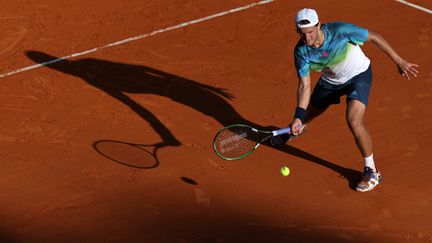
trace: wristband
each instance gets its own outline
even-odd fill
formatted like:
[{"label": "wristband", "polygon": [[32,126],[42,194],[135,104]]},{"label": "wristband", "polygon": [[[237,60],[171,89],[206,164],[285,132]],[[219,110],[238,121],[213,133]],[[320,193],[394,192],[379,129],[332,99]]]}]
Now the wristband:
[{"label": "wristband", "polygon": [[297,107],[295,110],[295,114],[294,117],[300,119],[302,122],[303,123],[306,117],[306,111],[305,109],[301,107]]}]

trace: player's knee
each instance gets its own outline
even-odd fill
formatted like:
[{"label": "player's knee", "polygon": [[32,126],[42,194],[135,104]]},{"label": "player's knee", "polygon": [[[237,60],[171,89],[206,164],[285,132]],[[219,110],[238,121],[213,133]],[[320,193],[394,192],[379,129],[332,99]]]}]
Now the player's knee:
[{"label": "player's knee", "polygon": [[359,119],[349,119],[348,117],[347,122],[347,123],[351,131],[355,132],[353,133],[360,132],[363,128],[364,130],[364,127],[363,122]]}]

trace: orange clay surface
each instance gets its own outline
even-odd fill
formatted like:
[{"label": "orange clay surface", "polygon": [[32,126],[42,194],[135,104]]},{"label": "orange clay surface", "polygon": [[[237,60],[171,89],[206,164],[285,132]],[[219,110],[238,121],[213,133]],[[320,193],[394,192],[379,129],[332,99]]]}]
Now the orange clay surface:
[{"label": "orange clay surface", "polygon": [[[59,62],[0,78],[0,242],[373,242],[432,242],[432,155],[431,150],[432,106],[432,15],[391,0],[341,1],[301,1],[276,0],[270,3],[96,51]],[[344,120],[345,100],[309,125],[308,133],[278,150],[264,145],[245,159],[231,162],[217,158],[212,149],[212,138],[219,129],[231,123],[246,123],[262,128],[285,127],[291,119],[296,103],[297,80],[293,63],[293,48],[298,38],[292,23],[295,12],[302,7],[316,8],[322,22],[344,21],[353,23],[383,35],[400,55],[409,61],[420,65],[418,78],[408,80],[402,78],[389,58],[369,42],[362,48],[373,63],[374,81],[365,122],[373,138],[376,163],[385,180],[373,192],[359,193],[352,190],[360,178],[363,162]],[[134,0],[86,1],[16,0],[2,2],[0,10],[0,36],[1,73],[5,74],[23,68],[222,12],[256,2],[249,0],[158,0],[144,1]],[[281,165],[291,168],[291,176],[283,177],[278,173]],[[431,9],[430,1],[423,0],[413,2]],[[319,76],[313,73],[313,85]]]}]

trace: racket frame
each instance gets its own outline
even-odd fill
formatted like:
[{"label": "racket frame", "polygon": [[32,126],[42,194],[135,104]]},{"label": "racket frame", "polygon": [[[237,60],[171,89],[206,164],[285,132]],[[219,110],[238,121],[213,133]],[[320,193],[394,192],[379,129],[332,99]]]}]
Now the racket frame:
[{"label": "racket frame", "polygon": [[[270,131],[259,130],[251,126],[243,124],[232,124],[220,129],[213,139],[213,149],[218,156],[223,159],[228,160],[238,160],[244,158],[249,155],[256,149],[258,148],[260,144],[261,144],[270,138],[274,136],[278,136],[278,135],[290,133],[291,129],[290,128],[286,128]],[[254,142],[256,142],[255,146],[254,146],[248,151],[242,155],[237,157],[227,157],[221,154],[218,150],[216,144],[217,139],[218,139],[220,134],[225,130],[229,129],[234,127],[245,127],[251,129],[252,131],[257,133],[258,140]],[[260,137],[264,137],[262,138],[260,140]]]}]

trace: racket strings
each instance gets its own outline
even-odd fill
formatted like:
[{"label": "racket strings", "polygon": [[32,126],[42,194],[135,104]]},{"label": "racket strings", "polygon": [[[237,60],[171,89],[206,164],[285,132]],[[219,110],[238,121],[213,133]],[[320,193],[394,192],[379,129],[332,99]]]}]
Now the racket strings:
[{"label": "racket strings", "polygon": [[255,147],[257,143],[258,139],[258,133],[249,127],[239,127],[235,126],[222,130],[218,135],[215,140],[215,148],[218,153],[222,156],[226,158],[238,158],[246,155],[252,151]]}]

